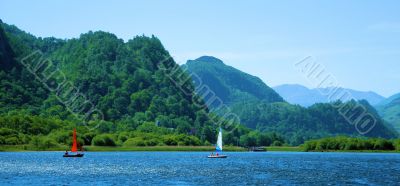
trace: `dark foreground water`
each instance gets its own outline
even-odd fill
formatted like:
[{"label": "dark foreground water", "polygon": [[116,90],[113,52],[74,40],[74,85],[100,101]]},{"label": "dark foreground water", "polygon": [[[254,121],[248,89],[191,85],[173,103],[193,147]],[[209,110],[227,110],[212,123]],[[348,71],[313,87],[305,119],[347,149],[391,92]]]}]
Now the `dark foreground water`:
[{"label": "dark foreground water", "polygon": [[257,153],[226,153],[230,156],[226,159],[206,159],[208,153],[200,152],[94,152],[87,152],[84,158],[62,158],[62,152],[1,152],[0,157],[0,185],[114,185],[228,185],[258,184],[269,185],[325,185],[329,184],[336,185],[400,185],[400,154],[326,153],[293,153],[279,152]]}]

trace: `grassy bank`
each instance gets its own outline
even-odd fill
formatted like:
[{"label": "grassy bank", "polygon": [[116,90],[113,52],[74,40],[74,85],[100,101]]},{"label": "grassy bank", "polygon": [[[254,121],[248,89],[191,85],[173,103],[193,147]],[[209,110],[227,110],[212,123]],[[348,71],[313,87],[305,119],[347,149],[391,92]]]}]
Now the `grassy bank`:
[{"label": "grassy bank", "polygon": [[[211,146],[157,146],[137,147],[114,147],[94,146],[89,146],[84,148],[88,150],[86,151],[194,151],[198,152],[203,151],[214,151],[215,147]],[[235,152],[246,151],[246,149],[239,147],[226,147],[225,146],[224,151],[228,151]]]},{"label": "grassy bank", "polygon": [[[214,146],[156,146],[134,147],[129,147],[117,146],[113,147],[107,146],[85,146],[85,151],[94,152],[110,152],[127,151],[125,152],[134,151],[170,151],[193,152],[210,152],[214,151]],[[60,146],[43,149],[38,149],[33,147],[29,145],[0,145],[0,152],[7,152],[40,151],[65,151],[66,149],[70,150],[70,147],[64,146]],[[278,146],[271,146],[266,148],[268,152],[304,152],[304,148],[300,146],[293,147],[287,146],[280,147]],[[311,152],[347,152],[370,153],[400,153],[400,151],[390,150],[326,150],[322,151],[308,151]],[[246,152],[248,149],[240,147],[230,146],[224,147],[224,151],[229,152]]]},{"label": "grassy bank", "polygon": [[[131,147],[119,146],[85,146],[85,151],[98,152],[102,152],[125,151],[167,151],[200,152],[204,151],[205,152],[210,152],[215,150],[215,147],[211,146],[146,146],[142,147],[136,146]],[[29,145],[0,145],[0,151],[8,151],[12,152],[19,151],[64,151],[70,148],[66,146],[60,146],[48,148],[42,148],[38,149]],[[272,147],[267,147],[267,151],[275,151],[296,152],[300,152],[304,150],[299,147],[282,147],[270,146]],[[230,152],[245,152],[249,150],[247,148],[232,146],[225,146],[223,151]]]},{"label": "grassy bank", "polygon": [[65,146],[60,146],[47,148],[43,149],[41,148],[37,148],[30,145],[0,145],[0,152],[10,152],[27,151],[64,151],[69,148]]},{"label": "grassy bank", "polygon": [[[400,153],[400,151],[392,150],[326,150],[322,151],[306,151],[309,152],[341,152],[345,153],[345,152],[349,153],[353,152],[354,153]],[[277,147],[273,146],[275,147],[267,147],[267,151],[274,152],[274,151],[291,152],[306,152],[303,147],[300,146],[294,147],[287,146],[283,147]]]},{"label": "grassy bank", "polygon": [[[203,151],[214,151],[215,147],[211,146],[156,146],[134,147],[129,147],[117,146],[113,147],[107,146],[85,146],[85,151],[99,152],[116,151],[188,151],[198,152]],[[38,149],[28,145],[0,145],[0,151],[12,152],[25,151],[64,151],[70,148],[65,146],[51,147],[53,148]],[[228,147],[224,147],[224,151],[235,152],[239,152],[246,151],[247,149],[240,147],[226,146]]]},{"label": "grassy bank", "polygon": [[[102,152],[125,151],[167,151],[200,152],[204,151],[205,152],[210,152],[215,150],[215,147],[211,146],[151,146],[137,147],[139,146],[134,147],[114,146],[85,146],[85,151],[98,152]],[[0,151],[8,151],[12,152],[19,151],[64,151],[71,147],[64,146],[60,146],[42,149],[35,148],[29,145],[0,145]],[[303,151],[301,147],[282,147],[270,146],[272,147],[267,147],[267,151],[276,151],[295,152],[299,152]],[[232,146],[225,146],[223,151],[230,152],[245,152],[249,150],[247,148]]]},{"label": "grassy bank", "polygon": [[283,147],[277,146],[271,146],[266,148],[268,152],[269,151],[277,151],[292,152],[302,152],[304,151],[301,147],[297,146],[296,147],[286,146],[281,146]]},{"label": "grassy bank", "polygon": [[400,151],[392,150],[326,150],[322,151],[306,151],[309,152],[334,152],[341,153],[339,152],[344,153],[400,153]]},{"label": "grassy bank", "polygon": [[325,138],[306,141],[303,145],[304,151],[329,152],[400,152],[400,139],[391,139],[393,140],[378,138],[356,138],[344,136],[336,136],[334,137],[329,137]]}]

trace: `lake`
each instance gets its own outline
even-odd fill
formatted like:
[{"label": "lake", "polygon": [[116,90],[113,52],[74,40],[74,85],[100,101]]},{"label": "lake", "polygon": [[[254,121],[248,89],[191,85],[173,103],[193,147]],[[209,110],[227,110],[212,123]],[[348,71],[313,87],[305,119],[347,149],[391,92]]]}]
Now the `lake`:
[{"label": "lake", "polygon": [[373,185],[398,185],[400,181],[400,154],[370,153],[312,153],[290,152],[238,153],[225,153],[230,156],[226,159],[207,159],[208,152],[86,152],[85,158],[62,158],[63,152],[0,152],[0,185],[74,185],[78,184],[101,185],[135,185],[139,184],[166,185],[241,185],[245,184],[258,185],[317,185],[336,184]]}]

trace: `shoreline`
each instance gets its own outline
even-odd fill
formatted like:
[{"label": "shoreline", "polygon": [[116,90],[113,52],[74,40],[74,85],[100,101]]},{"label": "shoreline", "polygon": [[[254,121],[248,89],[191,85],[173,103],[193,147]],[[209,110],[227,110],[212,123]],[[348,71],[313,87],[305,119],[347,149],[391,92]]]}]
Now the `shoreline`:
[{"label": "shoreline", "polygon": [[[215,150],[215,147],[211,146],[154,146],[134,147],[112,146],[84,146],[84,151],[91,152],[146,152],[144,151],[153,152],[157,151],[162,152],[162,151],[169,152],[211,152]],[[70,149],[70,147],[64,146],[55,147],[47,148],[35,148],[28,145],[0,145],[0,152],[25,152],[48,151],[65,151]],[[228,146],[224,148],[224,152],[246,152],[247,150],[246,148],[238,147]]]},{"label": "shoreline", "polygon": [[[85,151],[88,152],[212,152],[216,149],[212,146],[156,146],[134,147],[129,147],[117,146],[113,147],[109,146],[85,146]],[[70,149],[66,146],[55,147],[43,149],[35,149],[28,145],[0,145],[0,152],[52,152],[50,151],[58,152],[62,152],[68,149]],[[339,153],[400,153],[400,151],[370,150],[338,150],[334,151],[330,150],[331,151],[308,151],[306,152]],[[297,147],[286,146],[280,147],[275,146],[266,147],[267,151],[264,152],[305,152],[302,147],[297,146]],[[247,148],[232,146],[228,146],[224,148],[224,152],[249,152]]]},{"label": "shoreline", "polygon": [[[85,146],[83,151],[92,152],[146,152],[144,151],[153,152],[157,151],[160,152],[166,151],[164,152],[211,152],[215,151],[215,146],[147,146],[141,147],[137,146],[135,147],[113,146]],[[62,146],[47,148],[35,148],[29,145],[0,145],[0,152],[28,152],[33,151],[31,152],[40,151],[63,151],[71,149],[67,146]],[[282,147],[272,146],[267,148],[266,146],[267,152],[275,152],[279,151],[284,152],[304,152],[301,147],[294,147],[284,146]],[[224,149],[225,152],[249,152],[247,148],[240,147],[234,146],[225,146]]]}]

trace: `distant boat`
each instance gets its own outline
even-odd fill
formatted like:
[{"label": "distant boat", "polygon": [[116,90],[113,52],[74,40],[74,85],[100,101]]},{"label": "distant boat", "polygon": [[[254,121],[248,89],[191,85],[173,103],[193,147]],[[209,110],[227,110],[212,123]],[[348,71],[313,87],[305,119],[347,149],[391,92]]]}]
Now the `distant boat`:
[{"label": "distant boat", "polygon": [[207,157],[210,158],[227,158],[227,155],[223,155],[219,153],[222,153],[223,150],[222,145],[223,147],[222,138],[222,129],[220,128],[217,141],[216,148],[216,152],[214,155],[213,153]]},{"label": "distant boat", "polygon": [[250,147],[249,150],[251,152],[266,152],[267,151],[266,147]]},{"label": "distant boat", "polygon": [[67,150],[63,156],[64,157],[82,157],[85,155],[81,152],[84,150],[82,150],[82,146],[80,146],[80,149],[81,153],[79,152],[78,151],[78,144],[76,134],[76,129],[74,129],[73,132],[73,142],[72,146],[71,151],[73,154],[69,154]]}]

